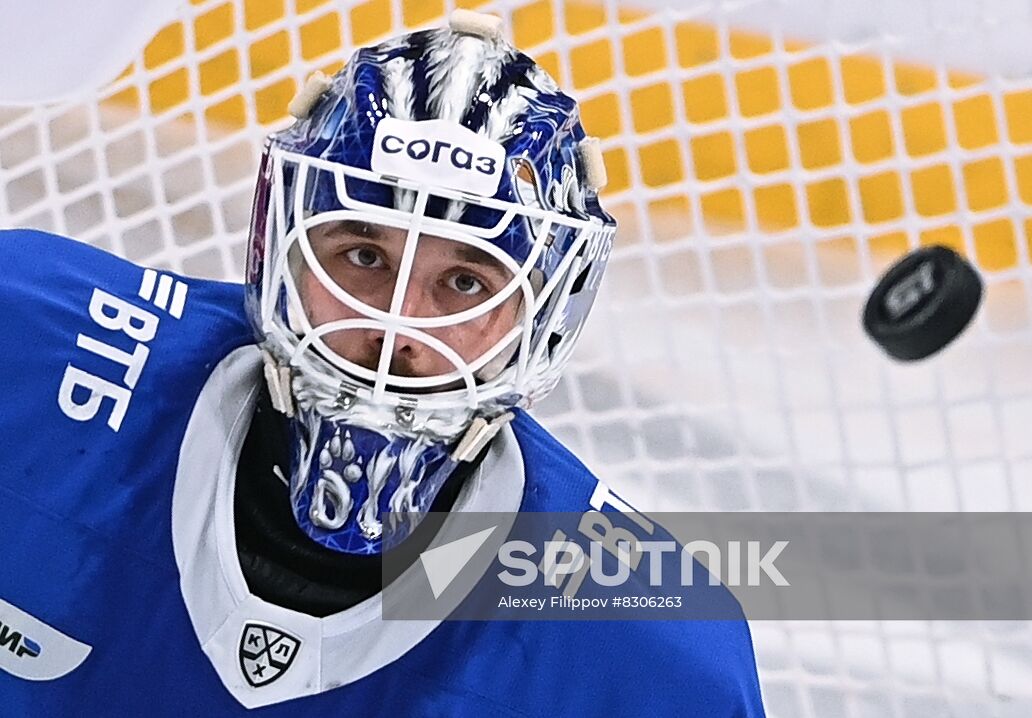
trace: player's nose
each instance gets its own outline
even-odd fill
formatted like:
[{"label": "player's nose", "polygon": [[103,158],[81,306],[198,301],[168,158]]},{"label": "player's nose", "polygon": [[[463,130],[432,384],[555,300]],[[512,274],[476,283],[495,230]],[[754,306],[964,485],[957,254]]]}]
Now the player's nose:
[{"label": "player's nose", "polygon": [[[452,369],[451,364],[425,342],[426,335],[436,336],[436,329],[429,328],[421,330],[414,335],[401,332],[394,333],[393,344],[390,359],[390,372],[395,375],[413,377],[426,377],[448,372]],[[415,266],[406,287],[400,314],[403,318],[435,316],[436,310],[434,304],[432,281],[422,274]],[[370,359],[374,369],[378,366],[383,353],[385,334],[383,330],[365,331],[365,353]]]},{"label": "player's nose", "polygon": [[409,317],[427,317],[435,315],[435,310],[432,287],[428,286],[428,280],[421,276],[419,272],[414,269],[413,274],[405,289],[401,312],[402,316]]},{"label": "player's nose", "polygon": [[[435,375],[439,371],[437,358],[438,354],[419,339],[397,332],[394,337],[389,370],[392,374],[409,377],[422,377]],[[366,335],[371,349],[370,353],[375,359],[371,368],[375,369],[382,355],[386,334],[382,331],[375,331]]]}]

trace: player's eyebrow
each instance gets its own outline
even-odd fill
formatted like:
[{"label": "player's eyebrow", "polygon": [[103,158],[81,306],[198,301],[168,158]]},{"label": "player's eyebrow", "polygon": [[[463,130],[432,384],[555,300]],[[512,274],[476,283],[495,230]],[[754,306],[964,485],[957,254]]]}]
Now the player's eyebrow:
[{"label": "player's eyebrow", "polygon": [[478,248],[464,244],[457,249],[456,253],[459,259],[471,264],[476,264],[490,269],[510,273],[503,263],[486,252]]},{"label": "player's eyebrow", "polygon": [[346,234],[376,241],[384,240],[385,236],[383,229],[376,224],[357,220],[340,220],[328,223],[325,232],[328,236],[333,236],[341,234]]}]

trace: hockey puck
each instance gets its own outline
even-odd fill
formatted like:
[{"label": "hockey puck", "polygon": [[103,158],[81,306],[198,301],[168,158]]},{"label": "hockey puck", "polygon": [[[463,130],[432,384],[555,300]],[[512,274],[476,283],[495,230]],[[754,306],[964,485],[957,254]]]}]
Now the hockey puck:
[{"label": "hockey puck", "polygon": [[907,254],[884,274],[870,294],[863,313],[863,325],[867,334],[890,356],[901,361],[913,361],[926,358],[944,348],[963,331],[975,314],[983,294],[983,284],[975,268],[959,254],[946,246],[928,246]]}]

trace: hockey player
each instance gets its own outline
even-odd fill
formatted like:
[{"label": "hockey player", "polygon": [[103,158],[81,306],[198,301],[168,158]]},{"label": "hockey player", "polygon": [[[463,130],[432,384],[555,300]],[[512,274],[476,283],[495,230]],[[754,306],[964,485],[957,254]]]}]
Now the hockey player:
[{"label": "hockey player", "polygon": [[[612,244],[615,223],[597,201],[605,177],[596,143],[585,137],[575,105],[535,63],[502,39],[495,19],[459,12],[449,28],[413,33],[357,52],[341,74],[311,81],[292,106],[298,122],[269,138],[258,177],[245,288],[144,269],[68,239],[26,230],[0,233],[0,350],[5,408],[0,428],[0,716],[597,716],[755,717],[764,714],[746,621],[671,622],[387,621],[380,617],[385,517],[437,511],[583,511],[625,506],[522,410],[554,387],[587,316]],[[400,537],[417,550],[428,540],[416,529]]]}]

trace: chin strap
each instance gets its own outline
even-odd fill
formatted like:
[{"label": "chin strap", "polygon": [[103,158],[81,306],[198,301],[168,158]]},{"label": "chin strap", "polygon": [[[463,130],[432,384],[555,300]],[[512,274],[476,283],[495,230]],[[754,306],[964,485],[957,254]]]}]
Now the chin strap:
[{"label": "chin strap", "polygon": [[496,435],[501,428],[513,420],[514,416],[511,412],[506,412],[489,420],[482,417],[475,418],[450,456],[455,463],[471,461],[478,456],[483,449]]},{"label": "chin strap", "polygon": [[289,367],[279,365],[268,352],[263,351],[264,369],[264,374],[269,390],[272,405],[275,410],[289,417],[293,417],[295,412],[291,387],[291,376]]}]

